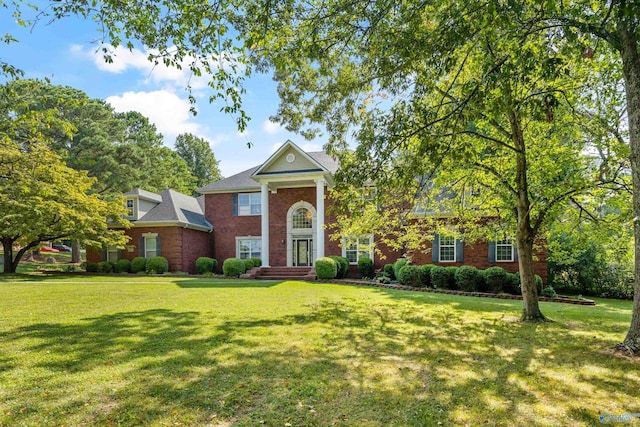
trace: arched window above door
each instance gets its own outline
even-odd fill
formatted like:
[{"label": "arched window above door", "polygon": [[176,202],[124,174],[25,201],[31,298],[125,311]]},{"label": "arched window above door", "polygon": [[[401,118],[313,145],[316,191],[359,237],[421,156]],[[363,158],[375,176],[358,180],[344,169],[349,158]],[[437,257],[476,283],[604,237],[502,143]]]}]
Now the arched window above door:
[{"label": "arched window above door", "polygon": [[312,212],[308,209],[304,207],[299,207],[293,212],[292,219],[292,223],[293,229],[311,229],[313,226],[313,216]]}]

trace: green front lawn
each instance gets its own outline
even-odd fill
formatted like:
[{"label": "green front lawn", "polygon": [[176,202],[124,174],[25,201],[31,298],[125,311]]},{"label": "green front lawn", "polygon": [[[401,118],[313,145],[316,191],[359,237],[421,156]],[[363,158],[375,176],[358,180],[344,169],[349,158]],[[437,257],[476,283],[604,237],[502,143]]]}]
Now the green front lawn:
[{"label": "green front lawn", "polygon": [[556,322],[536,325],[517,323],[521,302],[398,291],[342,285],[152,277],[22,277],[0,280],[0,426],[84,425],[297,426],[562,425],[599,425],[599,414],[640,413],[640,361],[612,355],[609,349],[623,338],[630,322],[631,302],[600,299],[594,308],[542,302],[543,312]]}]

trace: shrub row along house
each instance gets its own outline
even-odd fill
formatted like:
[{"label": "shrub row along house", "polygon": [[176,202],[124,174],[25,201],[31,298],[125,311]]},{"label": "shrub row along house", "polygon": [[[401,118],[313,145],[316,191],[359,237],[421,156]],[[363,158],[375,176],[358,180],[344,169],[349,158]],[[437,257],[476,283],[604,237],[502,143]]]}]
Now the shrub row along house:
[{"label": "shrub row along house", "polygon": [[[121,258],[132,259],[137,256],[150,257],[160,255],[168,259],[170,271],[195,272],[195,260],[201,256],[215,257],[221,265],[226,258],[260,258],[265,267],[311,267],[317,258],[332,255],[345,256],[353,266],[357,265],[358,259],[365,256],[373,259],[375,268],[382,268],[384,264],[393,262],[402,255],[381,244],[372,229],[371,234],[349,239],[348,245],[329,238],[329,226],[335,219],[328,209],[333,202],[328,196],[338,164],[333,158],[323,152],[305,152],[291,141],[287,141],[261,165],[208,185],[198,190],[203,195],[197,199],[171,190],[156,194],[138,189],[125,194],[129,219],[134,226],[125,232],[131,239],[125,249],[88,250],[88,260],[96,262],[103,260],[115,261]],[[510,272],[518,272],[517,251],[511,241],[465,243],[450,236],[436,235],[425,251],[412,257],[416,264],[470,265],[480,268],[499,266]],[[536,273],[546,281],[546,251],[540,250],[535,267]],[[374,252],[372,242],[380,252]]]}]

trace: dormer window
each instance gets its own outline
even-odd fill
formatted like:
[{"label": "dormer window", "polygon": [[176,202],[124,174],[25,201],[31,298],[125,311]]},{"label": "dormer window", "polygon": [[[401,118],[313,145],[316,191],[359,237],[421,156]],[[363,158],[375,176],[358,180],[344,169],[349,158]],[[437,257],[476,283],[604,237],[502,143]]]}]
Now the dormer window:
[{"label": "dormer window", "polygon": [[133,218],[135,214],[135,207],[134,209],[135,204],[134,199],[126,199],[126,206],[127,214],[126,214],[128,218]]}]

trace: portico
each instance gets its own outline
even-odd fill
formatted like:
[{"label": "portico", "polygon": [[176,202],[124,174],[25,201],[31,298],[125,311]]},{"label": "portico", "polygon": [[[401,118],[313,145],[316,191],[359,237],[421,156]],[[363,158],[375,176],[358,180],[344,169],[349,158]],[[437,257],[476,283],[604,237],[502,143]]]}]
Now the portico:
[{"label": "portico", "polygon": [[[325,203],[326,189],[333,183],[330,171],[290,141],[288,141],[252,174],[251,178],[260,183],[261,195],[261,248],[263,266],[271,266],[270,254],[272,221],[279,223],[286,221],[286,265],[290,267],[295,266],[312,266],[316,258],[325,256]],[[273,213],[270,209],[271,195],[286,189],[315,187],[315,200],[304,199],[296,201],[288,207],[286,218],[272,218]]]}]

